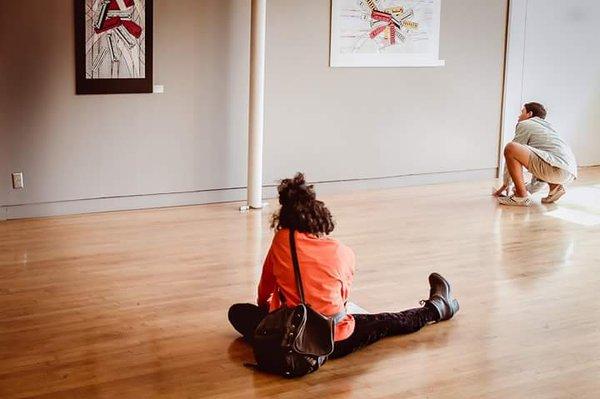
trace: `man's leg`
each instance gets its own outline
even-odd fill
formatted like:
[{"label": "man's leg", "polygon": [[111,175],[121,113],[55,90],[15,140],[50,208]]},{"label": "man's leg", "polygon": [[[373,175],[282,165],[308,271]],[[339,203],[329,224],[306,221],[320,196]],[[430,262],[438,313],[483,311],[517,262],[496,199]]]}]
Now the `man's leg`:
[{"label": "man's leg", "polygon": [[527,146],[515,142],[509,142],[506,146],[504,150],[505,161],[510,175],[515,185],[515,194],[519,197],[527,197],[527,191],[523,176],[523,166],[527,168],[529,167],[529,159],[531,152]]},{"label": "man's leg", "polygon": [[549,191],[548,196],[542,199],[542,203],[546,204],[553,203],[560,199],[566,192],[564,185],[572,181],[574,177],[569,171],[553,166],[540,157],[537,153],[532,153],[529,164],[529,171],[538,178],[541,178],[549,183]]},{"label": "man's leg", "polygon": [[[527,191],[531,194],[537,193],[538,192],[544,189],[548,184],[547,182],[533,175],[531,180],[526,186]],[[529,169],[531,173],[531,166],[532,168],[531,161],[530,162],[530,167]]]},{"label": "man's leg", "polygon": [[233,327],[241,334],[243,335],[246,340],[251,341],[254,331],[258,325],[269,312],[265,309],[261,308],[256,305],[247,303],[243,304],[235,304],[230,307],[228,314],[228,318]]},{"label": "man's leg", "polygon": [[566,192],[566,191],[563,185],[559,184],[550,184],[550,190],[548,194],[545,198],[542,198],[542,203],[545,204],[550,204],[555,202],[561,198]]},{"label": "man's leg", "polygon": [[344,340],[335,342],[334,351],[329,357],[333,359],[345,356],[359,349],[378,341],[383,338],[389,336],[413,333],[419,330],[428,323],[438,321],[440,318],[439,312],[431,305],[427,304],[424,307],[407,310],[396,313],[360,314],[353,315],[355,320],[355,329],[351,336]]}]

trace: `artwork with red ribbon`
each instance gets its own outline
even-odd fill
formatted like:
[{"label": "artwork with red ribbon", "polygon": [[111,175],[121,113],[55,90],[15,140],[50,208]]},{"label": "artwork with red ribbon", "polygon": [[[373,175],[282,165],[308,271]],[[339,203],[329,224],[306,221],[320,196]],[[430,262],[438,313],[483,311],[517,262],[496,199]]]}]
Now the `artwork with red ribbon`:
[{"label": "artwork with red ribbon", "polygon": [[332,6],[331,59],[331,66],[441,66],[444,62],[439,60],[439,34],[441,7],[441,0],[333,0]]},{"label": "artwork with red ribbon", "polygon": [[[136,80],[140,81],[147,80],[151,75],[151,47],[149,50],[151,29],[148,23],[151,19],[151,0],[76,0],[76,19],[77,35],[82,37],[76,37],[78,57],[78,62],[83,65],[83,76],[78,76],[78,86],[90,86],[89,81],[99,81],[116,80],[124,84],[112,83],[111,87],[117,88],[115,92],[131,92],[126,89],[118,90],[129,85],[125,81]],[[106,88],[105,92],[114,92]],[[83,82],[79,84],[82,79],[89,82]],[[136,92],[141,90],[131,90]]]}]

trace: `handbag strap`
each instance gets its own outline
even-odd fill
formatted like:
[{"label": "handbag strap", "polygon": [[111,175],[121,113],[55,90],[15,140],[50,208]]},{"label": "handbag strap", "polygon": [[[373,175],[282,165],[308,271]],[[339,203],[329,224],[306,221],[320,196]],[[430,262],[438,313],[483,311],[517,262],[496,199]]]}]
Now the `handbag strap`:
[{"label": "handbag strap", "polygon": [[299,292],[300,300],[302,304],[306,305],[305,300],[303,287],[299,265],[296,246],[295,235],[295,230],[290,229],[289,233],[290,241],[290,246],[291,254],[294,270],[295,279],[298,292]]}]

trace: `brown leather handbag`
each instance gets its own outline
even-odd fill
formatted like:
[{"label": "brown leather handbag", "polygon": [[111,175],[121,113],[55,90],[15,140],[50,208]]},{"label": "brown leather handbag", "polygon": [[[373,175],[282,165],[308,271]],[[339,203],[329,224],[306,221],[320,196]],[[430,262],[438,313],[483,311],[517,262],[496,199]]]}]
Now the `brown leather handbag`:
[{"label": "brown leather handbag", "polygon": [[256,328],[253,338],[253,349],[257,367],[261,370],[281,375],[288,378],[300,377],[318,370],[325,362],[334,349],[334,325],[345,317],[346,313],[345,309],[331,317],[324,316],[310,307],[305,301],[300,269],[296,250],[295,231],[290,229],[290,245],[296,284],[299,294],[301,303],[292,309],[285,306],[267,315]]}]

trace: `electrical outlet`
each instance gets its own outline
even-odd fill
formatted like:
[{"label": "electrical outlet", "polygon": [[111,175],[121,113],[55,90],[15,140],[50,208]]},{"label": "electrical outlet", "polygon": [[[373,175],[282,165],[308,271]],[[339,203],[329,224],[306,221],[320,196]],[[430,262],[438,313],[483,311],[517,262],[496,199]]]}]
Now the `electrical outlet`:
[{"label": "electrical outlet", "polygon": [[23,174],[22,172],[17,172],[19,173],[13,173],[12,176],[13,189],[21,189],[24,187]]}]

